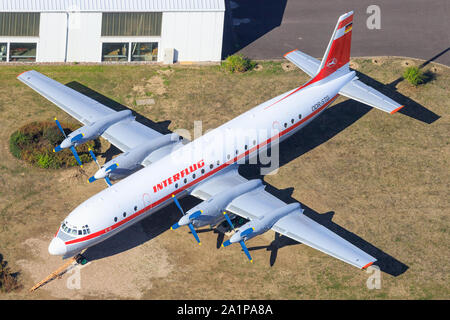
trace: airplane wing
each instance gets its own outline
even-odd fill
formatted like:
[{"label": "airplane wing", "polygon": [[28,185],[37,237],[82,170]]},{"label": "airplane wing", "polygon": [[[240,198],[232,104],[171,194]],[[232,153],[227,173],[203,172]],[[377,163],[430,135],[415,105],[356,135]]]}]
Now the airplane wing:
[{"label": "airplane wing", "polygon": [[[18,76],[19,80],[40,94],[76,119],[85,125],[89,125],[98,119],[116,112],[108,107],[56,81],[36,71],[32,70],[23,73]],[[162,134],[134,120],[127,122],[120,122],[113,125],[106,130],[101,136],[121,150],[125,152],[139,145],[162,135]]]},{"label": "airplane wing", "polygon": [[[377,260],[376,259],[315,221],[309,218],[303,214],[303,210],[299,209],[290,213],[276,222],[272,229],[276,232],[300,242],[359,268],[364,269]],[[261,219],[265,213],[273,211],[287,205],[287,204],[266,191],[261,187],[237,197],[227,206],[226,210],[232,213],[250,220],[257,219]],[[230,170],[212,178],[197,186],[191,191],[191,195],[195,196],[203,200],[207,200],[212,196],[240,183],[246,182],[248,180],[238,174],[237,168],[231,168]]]},{"label": "airplane wing", "polygon": [[320,66],[321,61],[308,55],[296,49],[294,50],[289,52],[284,55],[284,57],[290,61],[310,76],[313,77],[317,72]]}]

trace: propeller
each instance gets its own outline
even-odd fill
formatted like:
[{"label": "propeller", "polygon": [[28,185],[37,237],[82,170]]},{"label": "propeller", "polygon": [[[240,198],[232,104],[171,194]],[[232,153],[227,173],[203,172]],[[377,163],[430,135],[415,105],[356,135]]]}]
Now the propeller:
[{"label": "propeller", "polygon": [[[251,263],[253,263],[253,260],[245,244],[244,240],[241,240],[239,242],[244,252],[248,258]],[[254,228],[248,228],[240,233],[240,235],[241,239],[246,236],[250,234],[254,231]],[[235,230],[235,228],[229,217],[226,212],[223,212],[224,215],[227,221],[233,230]],[[228,240],[221,245],[224,247],[226,247],[230,245],[232,241]]]},{"label": "propeller", "polygon": [[[74,146],[71,146],[70,149],[74,156],[77,162],[80,166],[82,169],[83,167],[83,165],[77,152]],[[59,129],[62,133],[65,138],[67,138],[67,137],[60,123],[57,119],[56,116],[54,119]],[[76,142],[82,139],[84,135],[85,134],[80,133],[71,139],[71,142]],[[57,145],[53,150],[53,152],[58,152],[62,150],[61,145]]]},{"label": "propeller", "polygon": [[[89,148],[89,152],[94,161],[101,170],[101,167],[98,162],[95,155],[92,150],[93,149]],[[104,179],[105,179],[105,181],[108,186],[112,186],[112,184],[108,176],[106,175]],[[96,176],[91,176],[88,180],[89,183],[91,183],[97,180],[95,177]],[[114,166],[115,165],[115,166],[114,170],[116,168],[118,167],[116,163],[107,168],[109,169]],[[112,168],[111,170],[106,172],[107,173],[108,173],[113,170]]]},{"label": "propeller", "polygon": [[197,211],[187,216],[186,215],[183,210],[175,195],[171,195],[175,203],[181,212],[183,216],[180,220],[180,221],[171,226],[171,230],[173,230],[177,229],[182,226],[187,225],[195,238],[199,245],[201,245],[201,242],[195,229],[191,221],[194,219],[198,218],[203,212],[202,210]]}]

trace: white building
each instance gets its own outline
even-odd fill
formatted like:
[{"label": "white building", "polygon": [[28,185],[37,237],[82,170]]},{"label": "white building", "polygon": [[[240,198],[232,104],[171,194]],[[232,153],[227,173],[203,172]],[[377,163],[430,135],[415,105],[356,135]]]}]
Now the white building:
[{"label": "white building", "polygon": [[142,61],[170,61],[172,51],[174,61],[220,61],[221,57],[225,7],[224,0],[0,0],[0,62],[19,61],[58,62]]}]

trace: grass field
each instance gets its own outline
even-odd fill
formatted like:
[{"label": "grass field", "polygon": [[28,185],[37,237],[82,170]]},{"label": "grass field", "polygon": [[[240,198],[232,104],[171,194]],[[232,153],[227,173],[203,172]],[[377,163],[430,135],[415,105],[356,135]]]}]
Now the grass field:
[{"label": "grass field", "polygon": [[[101,65],[0,65],[0,252],[13,271],[20,272],[19,278],[25,289],[8,294],[0,293],[0,299],[66,298],[231,299],[450,299],[449,280],[449,155],[450,69],[431,63],[423,67],[430,77],[424,85],[413,87],[400,77],[407,65],[420,65],[421,61],[381,57],[353,59],[352,66],[361,73],[361,79],[406,106],[401,112],[391,115],[342,98],[314,122],[281,145],[281,167],[277,174],[265,177],[267,189],[287,202],[298,201],[306,208],[305,213],[377,258],[381,269],[381,289],[368,290],[366,283],[371,273],[362,271],[301,244],[282,240],[277,251],[271,244],[275,235],[272,231],[248,242],[255,262],[250,265],[238,247],[216,249],[217,234],[205,231],[199,234],[204,245],[198,246],[186,229],[171,231],[167,228],[179,218],[179,211],[172,205],[93,249],[94,261],[83,268],[81,289],[66,289],[66,279],[56,280],[31,295],[27,289],[62,264],[61,259],[48,256],[47,246],[62,219],[80,203],[105,187],[104,183],[86,184],[86,178],[95,172],[95,164],[89,163],[83,172],[77,168],[55,170],[35,168],[13,157],[9,151],[9,136],[19,128],[32,121],[50,121],[56,116],[62,121],[74,122],[69,116],[16,79],[17,74],[33,68],[114,108],[130,107],[147,124],[164,131],[184,128],[192,132],[195,120],[201,120],[203,131],[214,128],[256,105],[307,81],[307,76],[296,68],[285,68],[285,62],[261,62],[262,69],[241,74],[227,74],[218,66]],[[247,177],[259,176],[256,169],[244,165],[241,172]],[[101,162],[113,152],[103,140]],[[191,198],[181,202],[187,208],[195,203]]]}]

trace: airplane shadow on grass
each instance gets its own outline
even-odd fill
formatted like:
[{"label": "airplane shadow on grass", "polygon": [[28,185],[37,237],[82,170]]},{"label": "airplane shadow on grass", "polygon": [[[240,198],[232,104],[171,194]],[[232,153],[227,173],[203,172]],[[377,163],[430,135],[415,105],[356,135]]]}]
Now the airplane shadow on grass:
[{"label": "airplane shadow on grass", "polygon": [[[333,106],[302,130],[280,144],[280,167],[299,157],[330,139],[365,115],[371,108],[355,101],[347,100]],[[101,259],[128,250],[148,241],[168,230],[170,226],[179,220],[180,213],[173,203],[166,207],[106,240],[86,250],[85,255],[89,260]],[[333,212],[321,214],[303,204],[304,214],[340,236],[377,259],[376,265],[384,272],[394,276],[400,275],[408,269],[406,265],[347,230],[332,222]],[[407,97],[402,95],[396,91],[395,86],[404,79],[400,78],[390,84],[385,85],[359,72],[358,77],[364,82],[385,94],[405,106],[400,113],[427,124],[431,124],[439,118],[439,116]],[[117,111],[130,109],[77,82],[69,82],[67,86]],[[279,249],[286,246],[298,244],[298,242],[277,234],[273,242],[266,246],[260,247],[250,247],[249,250],[265,249],[271,252],[269,265],[274,266]],[[132,110],[139,122],[164,134],[169,133],[168,127],[170,120],[156,123],[148,119]],[[266,185],[266,190],[287,203],[301,202],[291,197],[293,189],[279,190],[270,185]],[[263,178],[260,174],[261,165],[240,165],[239,172],[248,179]],[[191,197],[186,197],[180,201],[186,211],[201,201]],[[113,146],[104,155],[107,159],[121,152]],[[218,249],[223,240],[223,234],[218,233],[217,245]]]}]

